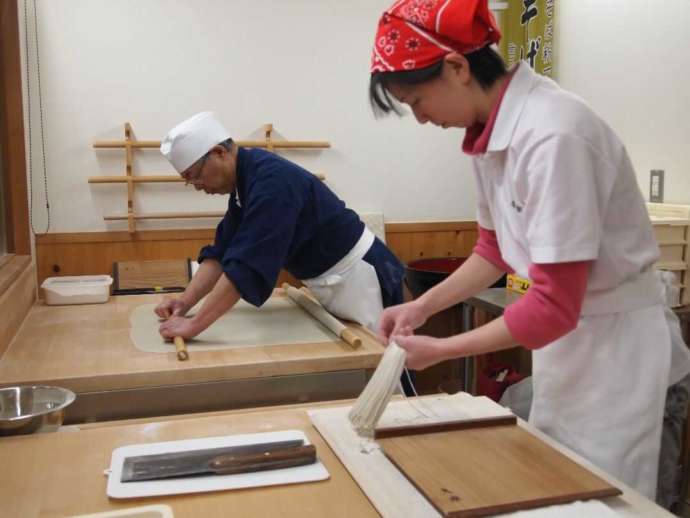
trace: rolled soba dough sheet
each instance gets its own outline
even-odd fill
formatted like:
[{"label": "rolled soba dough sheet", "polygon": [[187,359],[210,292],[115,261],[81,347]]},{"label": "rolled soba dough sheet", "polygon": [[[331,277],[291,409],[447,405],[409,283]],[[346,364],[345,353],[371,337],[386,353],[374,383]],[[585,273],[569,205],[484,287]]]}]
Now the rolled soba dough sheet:
[{"label": "rolled soba dough sheet", "polygon": [[[233,348],[305,343],[332,342],[339,340],[334,334],[287,297],[272,297],[260,309],[240,300],[234,308],[193,339],[185,340],[190,352]],[[161,320],[154,312],[155,304],[145,304],[135,308],[130,315],[130,338],[137,349],[148,352],[168,353],[175,350],[172,343],[165,342],[158,332]],[[192,316],[200,306],[201,302],[188,313]]]}]

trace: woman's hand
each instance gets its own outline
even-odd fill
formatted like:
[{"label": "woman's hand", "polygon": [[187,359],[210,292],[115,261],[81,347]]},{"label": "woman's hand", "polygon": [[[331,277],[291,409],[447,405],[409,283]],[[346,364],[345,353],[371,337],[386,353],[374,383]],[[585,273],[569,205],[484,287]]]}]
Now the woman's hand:
[{"label": "woman's hand", "polygon": [[420,335],[393,335],[391,341],[396,343],[407,352],[406,367],[416,370],[422,370],[441,361],[449,358],[448,354],[447,339],[443,339]]},{"label": "woman's hand", "polygon": [[159,332],[163,338],[169,341],[178,336],[186,339],[193,338],[204,330],[194,318],[190,318],[179,316],[172,316],[160,325]]},{"label": "woman's hand", "polygon": [[407,335],[426,322],[427,316],[424,312],[420,304],[416,301],[412,301],[407,303],[387,308],[382,314],[379,326],[379,335],[384,344],[388,343],[392,335]]},{"label": "woman's hand", "polygon": [[154,311],[160,318],[166,319],[172,316],[184,316],[189,309],[187,305],[180,296],[178,298],[165,299],[164,301],[157,305]]}]

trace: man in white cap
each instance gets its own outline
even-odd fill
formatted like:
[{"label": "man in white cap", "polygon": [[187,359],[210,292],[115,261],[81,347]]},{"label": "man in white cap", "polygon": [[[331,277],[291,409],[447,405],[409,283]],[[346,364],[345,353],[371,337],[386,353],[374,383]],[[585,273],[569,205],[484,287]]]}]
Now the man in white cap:
[{"label": "man in white cap", "polygon": [[[256,306],[261,306],[271,295],[282,267],[304,283],[327,309],[339,317],[355,321],[374,329],[384,307],[401,303],[404,267],[388,248],[368,230],[357,215],[316,177],[299,166],[265,150],[239,148],[212,112],[202,112],[174,127],[162,141],[161,152],[188,183],[208,194],[230,194],[228,211],[217,228],[214,244],[203,248],[199,257],[200,267],[182,296],[159,304],[155,311],[159,316],[174,315],[159,327],[164,338],[196,336],[227,311],[241,298]],[[184,318],[187,311],[205,296],[205,302],[192,318]]]}]

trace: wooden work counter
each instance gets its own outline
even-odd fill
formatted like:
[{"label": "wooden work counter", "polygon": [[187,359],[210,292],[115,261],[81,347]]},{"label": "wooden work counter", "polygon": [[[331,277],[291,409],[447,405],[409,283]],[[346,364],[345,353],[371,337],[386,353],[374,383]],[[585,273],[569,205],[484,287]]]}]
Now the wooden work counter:
[{"label": "wooden work counter", "polygon": [[247,407],[261,405],[338,399],[355,397],[365,385],[367,376],[378,364],[383,348],[369,332],[357,325],[349,325],[362,339],[362,346],[355,350],[343,341],[238,348],[223,350],[190,352],[189,361],[178,361],[172,346],[169,354],[141,352],[130,340],[130,313],[136,306],[162,301],[162,295],[113,296],[106,304],[63,306],[48,306],[38,303],[31,310],[0,361],[0,386],[23,384],[51,384],[69,388],[78,394],[77,402],[68,409],[68,422],[113,419]]},{"label": "wooden work counter", "polygon": [[[67,516],[158,504],[171,506],[175,518],[241,516],[324,517],[371,517],[379,515],[354,480],[311,423],[305,411],[310,408],[331,406],[339,403],[322,404],[216,413],[200,416],[177,416],[167,421],[145,420],[66,427],[55,433],[0,438],[0,456],[3,460],[3,469],[0,473],[0,499],[3,503],[3,516],[39,517]],[[320,459],[331,476],[327,481],[281,486],[125,500],[111,500],[106,495],[107,480],[102,471],[110,466],[111,453],[114,448],[130,444],[281,430],[301,429],[315,445]],[[629,517],[661,517],[672,516],[657,505],[617,482],[606,477],[624,490],[624,495],[603,500],[616,512]],[[539,436],[578,462],[587,462],[537,432]],[[524,422],[520,425],[530,429]]]},{"label": "wooden work counter", "polygon": [[[3,502],[3,515],[28,518],[33,517],[66,516],[114,510],[161,503],[171,507],[175,518],[242,516],[269,516],[300,517],[347,516],[368,517],[379,516],[357,485],[311,424],[305,411],[292,409],[263,412],[237,413],[145,424],[130,424],[77,429],[28,436],[0,438],[0,454],[4,468],[0,474],[0,498]],[[102,472],[109,467],[112,449],[129,444],[283,430],[303,430],[315,445],[320,459],[330,474],[330,480],[291,485],[140,499],[112,500],[106,496],[107,479]]]}]

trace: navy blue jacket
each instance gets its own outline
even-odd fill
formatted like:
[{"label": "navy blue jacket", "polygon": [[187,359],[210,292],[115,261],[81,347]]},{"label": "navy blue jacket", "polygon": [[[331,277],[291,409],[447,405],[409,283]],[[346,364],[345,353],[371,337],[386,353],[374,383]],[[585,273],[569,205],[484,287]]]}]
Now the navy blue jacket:
[{"label": "navy blue jacket", "polygon": [[[257,306],[263,305],[272,292],[282,267],[299,279],[313,278],[327,271],[352,249],[362,234],[364,225],[355,212],[351,210],[315,176],[297,165],[275,154],[259,149],[238,148],[236,169],[237,189],[230,197],[228,210],[217,228],[214,244],[205,247],[200,251],[199,262],[212,257],[220,262],[225,273],[246,301]],[[376,267],[385,301],[390,296],[397,300],[397,288],[401,288],[404,269],[397,259],[378,239],[363,259]]]}]

